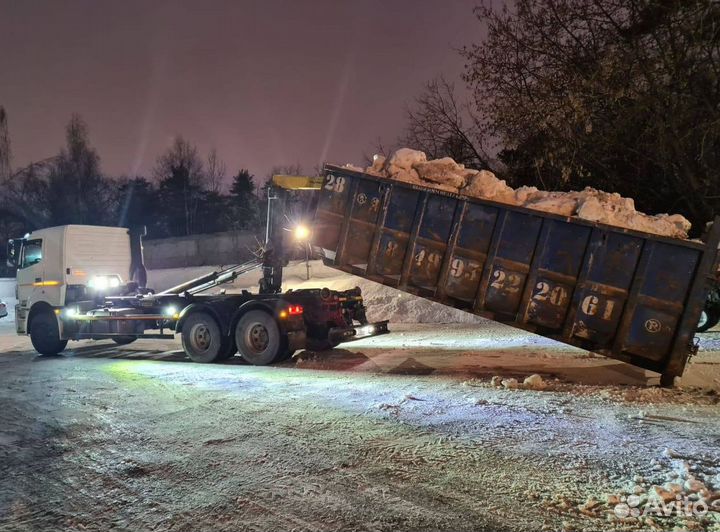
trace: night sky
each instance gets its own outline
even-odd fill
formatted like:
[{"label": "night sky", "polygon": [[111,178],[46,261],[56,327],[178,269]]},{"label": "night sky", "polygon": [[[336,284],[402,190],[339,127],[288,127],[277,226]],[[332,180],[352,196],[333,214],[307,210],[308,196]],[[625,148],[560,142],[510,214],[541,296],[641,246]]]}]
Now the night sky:
[{"label": "night sky", "polygon": [[378,138],[391,143],[403,129],[405,104],[411,102],[427,80],[442,74],[459,82],[464,60],[452,49],[478,40],[480,26],[471,11],[477,0],[329,1],[199,1],[195,2],[105,1],[32,1],[0,0],[0,104],[7,109],[15,168],[57,153],[63,142],[63,130],[73,112],[80,113],[89,125],[91,141],[101,155],[103,171],[110,175],[148,175],[156,159],[175,135],[182,134],[205,153],[214,146],[232,174],[242,166],[263,177],[272,166],[299,163],[309,172],[319,161],[362,163],[362,153],[372,153]]}]

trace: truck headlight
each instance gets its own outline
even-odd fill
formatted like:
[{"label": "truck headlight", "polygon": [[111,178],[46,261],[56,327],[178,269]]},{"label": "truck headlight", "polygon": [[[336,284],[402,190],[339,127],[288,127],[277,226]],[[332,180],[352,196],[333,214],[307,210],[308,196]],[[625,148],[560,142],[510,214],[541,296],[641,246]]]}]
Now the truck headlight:
[{"label": "truck headlight", "polygon": [[179,313],[177,307],[173,305],[169,305],[163,309],[163,315],[172,319],[177,320],[179,317]]},{"label": "truck headlight", "polygon": [[100,275],[98,276],[93,276],[88,282],[88,286],[93,289],[100,291],[105,290],[109,288],[116,288],[120,286],[121,282],[120,278],[115,275]]}]

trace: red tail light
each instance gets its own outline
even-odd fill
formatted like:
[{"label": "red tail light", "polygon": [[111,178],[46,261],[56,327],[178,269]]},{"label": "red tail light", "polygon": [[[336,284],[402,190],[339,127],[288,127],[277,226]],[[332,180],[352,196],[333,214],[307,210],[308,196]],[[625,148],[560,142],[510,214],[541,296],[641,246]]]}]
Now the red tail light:
[{"label": "red tail light", "polygon": [[291,315],[299,315],[303,313],[303,307],[300,305],[296,305],[294,306],[289,306],[288,309],[288,314]]}]

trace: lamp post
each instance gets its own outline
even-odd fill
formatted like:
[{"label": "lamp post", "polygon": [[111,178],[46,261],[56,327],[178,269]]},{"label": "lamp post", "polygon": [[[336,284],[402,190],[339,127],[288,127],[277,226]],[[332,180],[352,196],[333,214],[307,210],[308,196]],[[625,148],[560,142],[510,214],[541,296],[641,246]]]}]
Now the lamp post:
[{"label": "lamp post", "polygon": [[309,243],[310,231],[307,226],[300,224],[295,227],[294,232],[295,239],[303,245],[305,251],[306,273],[306,280],[310,280],[309,250]]}]

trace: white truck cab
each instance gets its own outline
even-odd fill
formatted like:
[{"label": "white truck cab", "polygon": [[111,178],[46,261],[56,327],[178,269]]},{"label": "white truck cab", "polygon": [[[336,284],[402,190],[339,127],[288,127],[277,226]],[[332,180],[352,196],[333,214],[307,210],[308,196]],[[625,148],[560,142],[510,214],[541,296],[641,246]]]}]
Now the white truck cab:
[{"label": "white truck cab", "polygon": [[17,268],[16,309],[16,329],[18,334],[30,334],[35,349],[42,353],[59,352],[66,346],[68,340],[63,334],[62,320],[57,318],[67,306],[87,298],[89,292],[125,286],[131,279],[133,265],[130,231],[126,228],[80,225],[66,225],[36,230],[19,239],[10,240],[8,244],[8,264]]}]

